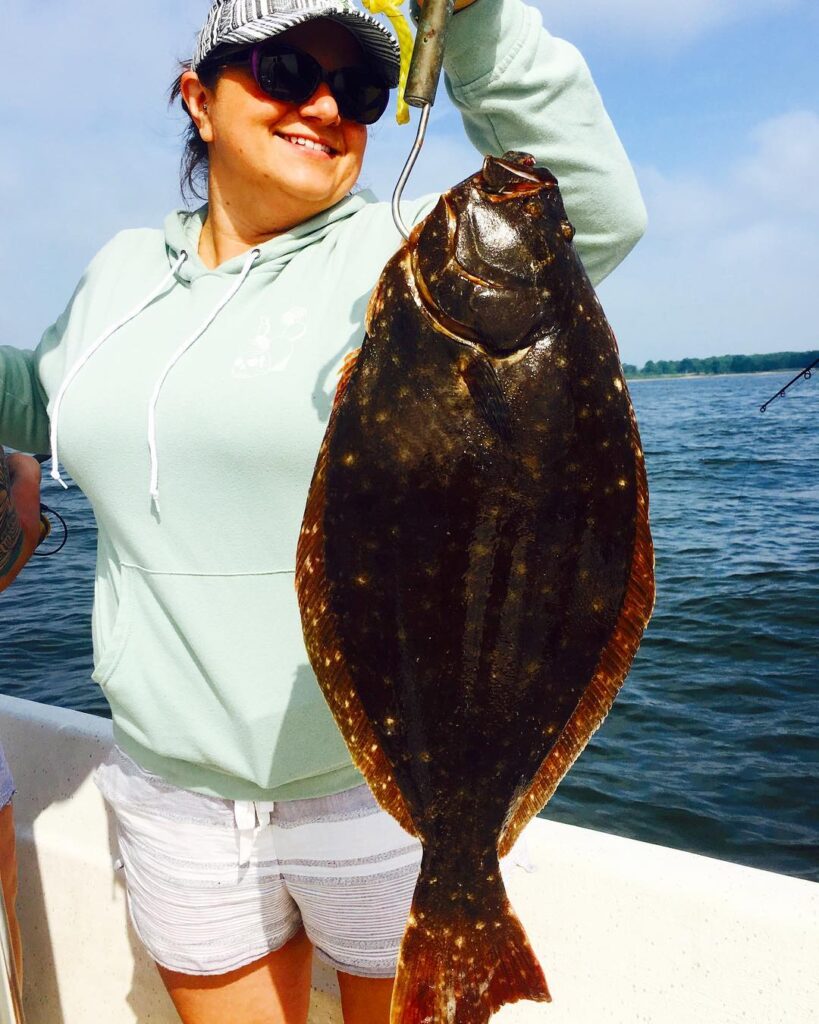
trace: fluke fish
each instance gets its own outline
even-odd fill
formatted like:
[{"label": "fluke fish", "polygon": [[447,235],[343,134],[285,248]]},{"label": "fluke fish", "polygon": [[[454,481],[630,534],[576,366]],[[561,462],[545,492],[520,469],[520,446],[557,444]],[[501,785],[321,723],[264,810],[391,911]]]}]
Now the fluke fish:
[{"label": "fluke fish", "polygon": [[423,846],[422,865],[401,950],[392,1008],[392,1024],[480,1024],[507,1001],[550,999],[544,975],[505,893],[497,862],[543,805],[604,718],[624,680],[654,605],[653,555],[642,447],[612,332],[572,244],[573,235],[554,176],[525,154],[509,153],[446,193],[386,267],[369,304],[364,345],[345,367],[309,494],[298,550],[296,580],[306,644],[318,679],[354,759],[379,801]]}]

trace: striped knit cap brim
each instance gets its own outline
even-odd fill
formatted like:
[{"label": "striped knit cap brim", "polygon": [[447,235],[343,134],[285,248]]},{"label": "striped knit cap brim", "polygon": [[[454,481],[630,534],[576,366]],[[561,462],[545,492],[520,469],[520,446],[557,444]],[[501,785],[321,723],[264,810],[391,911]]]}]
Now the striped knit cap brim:
[{"label": "striped knit cap brim", "polygon": [[319,18],[325,18],[341,23],[355,35],[367,55],[380,70],[391,88],[398,85],[401,56],[397,42],[390,32],[373,17],[357,9],[350,0],[215,0],[199,37],[192,61],[193,70],[197,69],[217,47],[224,45],[250,45],[267,40],[299,24]]}]

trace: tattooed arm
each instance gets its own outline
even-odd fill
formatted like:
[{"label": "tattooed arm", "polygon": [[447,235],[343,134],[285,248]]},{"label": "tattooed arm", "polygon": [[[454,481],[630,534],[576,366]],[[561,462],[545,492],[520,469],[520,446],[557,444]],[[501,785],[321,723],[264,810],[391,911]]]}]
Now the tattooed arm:
[{"label": "tattooed arm", "polygon": [[38,462],[29,456],[15,454],[7,457],[0,446],[0,592],[9,586],[28,560],[41,538],[40,508],[39,495],[41,473]]}]

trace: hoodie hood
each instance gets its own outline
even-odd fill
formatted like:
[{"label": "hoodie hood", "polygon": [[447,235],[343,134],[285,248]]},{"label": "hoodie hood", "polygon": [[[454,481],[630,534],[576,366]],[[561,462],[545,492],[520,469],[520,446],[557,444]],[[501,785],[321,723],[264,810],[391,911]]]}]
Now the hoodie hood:
[{"label": "hoodie hood", "polygon": [[[259,254],[254,264],[254,274],[268,274],[275,279],[299,251],[321,240],[334,231],[341,224],[368,204],[377,202],[376,196],[368,189],[353,195],[349,195],[327,210],[256,247]],[[175,272],[179,282],[191,283],[201,276],[212,275],[228,278],[240,275],[244,268],[247,254],[240,254],[212,270],[205,266],[198,255],[199,238],[208,213],[208,204],[194,211],[176,210],[165,219],[164,230],[169,266],[175,265],[184,251],[188,256]]]}]

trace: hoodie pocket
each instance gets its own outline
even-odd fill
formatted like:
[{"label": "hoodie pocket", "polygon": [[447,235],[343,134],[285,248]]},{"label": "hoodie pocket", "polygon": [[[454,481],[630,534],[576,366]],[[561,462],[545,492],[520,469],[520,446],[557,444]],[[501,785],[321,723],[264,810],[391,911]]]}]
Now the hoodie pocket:
[{"label": "hoodie pocket", "polygon": [[130,599],[131,589],[130,585],[131,573],[123,569],[120,576],[120,588],[119,599],[111,631],[96,661],[91,678],[104,688],[115,670],[118,662],[126,645],[130,619]]},{"label": "hoodie pocket", "polygon": [[196,575],[149,572],[131,565],[122,565],[122,598],[110,638],[94,674],[108,698],[117,725],[134,741],[160,757],[182,761],[250,781],[266,789],[350,765],[349,755],[312,671],[306,654],[292,571],[239,575]]}]

